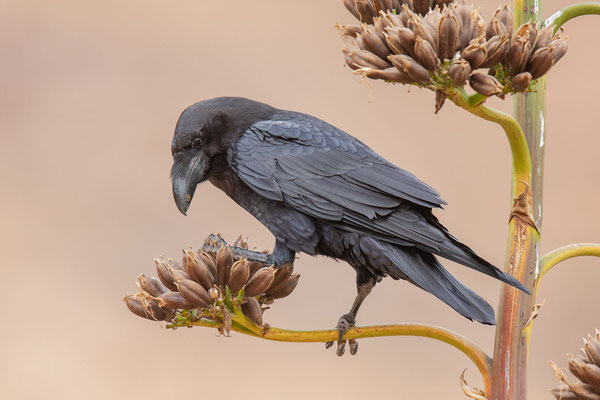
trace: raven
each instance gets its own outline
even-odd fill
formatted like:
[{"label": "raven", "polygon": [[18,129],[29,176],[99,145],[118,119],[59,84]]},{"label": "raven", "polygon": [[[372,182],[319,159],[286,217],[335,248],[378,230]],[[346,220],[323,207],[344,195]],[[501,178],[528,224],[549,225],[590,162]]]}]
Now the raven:
[{"label": "raven", "polygon": [[[207,180],[220,189],[267,227],[275,237],[275,245],[270,261],[277,267],[293,262],[298,252],[344,260],[356,270],[358,293],[350,310],[339,319],[337,326],[339,332],[338,355],[343,354],[345,342],[342,337],[349,327],[354,325],[358,309],[375,284],[385,276],[406,280],[437,297],[466,318],[490,325],[495,323],[494,311],[488,303],[453,277],[439,262],[436,255],[459,263],[527,292],[520,282],[487,262],[449,233],[432,212],[432,208],[440,208],[446,203],[435,190],[411,174],[384,159],[360,141],[334,126],[307,114],[277,109],[266,104],[243,98],[220,97],[199,102],[187,108],[178,119],[171,147],[174,161],[171,172],[173,195],[178,208],[185,216],[198,184]],[[356,342],[350,344],[352,354],[356,351]]]}]

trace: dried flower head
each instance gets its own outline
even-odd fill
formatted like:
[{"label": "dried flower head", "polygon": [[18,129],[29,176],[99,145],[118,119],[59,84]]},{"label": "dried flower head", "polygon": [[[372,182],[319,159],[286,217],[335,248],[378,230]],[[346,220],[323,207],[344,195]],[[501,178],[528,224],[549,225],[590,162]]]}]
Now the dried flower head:
[{"label": "dried flower head", "polygon": [[[338,26],[344,36],[355,42],[360,50],[344,49],[347,64],[357,73],[366,78],[384,80],[390,82],[416,85],[436,91],[439,105],[440,92],[447,93],[456,88],[461,88],[468,82],[473,90],[485,96],[498,96],[502,98],[508,93],[527,92],[533,82],[547,73],[565,53],[567,48],[567,36],[553,34],[553,26],[542,27],[528,21],[513,32],[513,15],[508,6],[499,7],[487,23],[481,17],[479,10],[465,0],[454,2],[345,0],[346,7],[361,21],[360,25]],[[484,72],[476,71],[483,68],[490,69]]]},{"label": "dried flower head", "polygon": [[[276,269],[261,261],[249,261],[238,253],[240,249],[249,253],[247,244],[240,237],[230,245],[224,242],[220,237],[210,236],[202,248],[196,252],[188,249],[183,251],[181,264],[170,260],[155,259],[156,277],[139,274],[137,283],[140,293],[123,297],[127,306],[134,314],[147,319],[159,321],[192,321],[199,318],[221,322],[223,333],[227,334],[231,325],[231,312],[238,306],[250,321],[262,327],[262,314],[269,304],[292,293],[298,282],[300,274],[293,274],[293,264]],[[253,254],[265,256],[261,251]]]},{"label": "dried flower head", "polygon": [[600,333],[597,329],[595,336],[588,335],[584,340],[584,346],[579,354],[568,354],[567,358],[570,372],[580,381],[575,383],[570,383],[564,374],[554,363],[550,362],[557,378],[562,382],[561,386],[552,390],[552,394],[558,399],[600,399]]}]

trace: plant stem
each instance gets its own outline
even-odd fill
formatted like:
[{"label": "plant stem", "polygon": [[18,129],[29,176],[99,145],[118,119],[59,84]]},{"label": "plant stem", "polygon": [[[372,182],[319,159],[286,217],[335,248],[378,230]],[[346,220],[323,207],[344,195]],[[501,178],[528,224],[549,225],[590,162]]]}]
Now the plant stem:
[{"label": "plant stem", "polygon": [[577,3],[566,7],[556,12],[545,21],[544,25],[548,26],[553,23],[554,27],[554,33],[565,23],[571,19],[577,17],[585,15],[591,15],[593,14],[600,15],[600,2],[583,2],[581,3]]},{"label": "plant stem", "polygon": [[540,261],[540,271],[537,280],[541,281],[542,277],[553,267],[559,263],[573,257],[584,256],[591,256],[600,257],[600,244],[592,243],[577,243],[575,244],[567,245],[556,249],[543,256]]},{"label": "plant stem", "polygon": [[[487,394],[491,387],[490,375],[491,359],[483,350],[463,336],[459,334],[443,328],[429,325],[410,324],[406,324],[353,327],[344,335],[344,339],[355,339],[392,336],[411,336],[426,337],[442,341],[455,347],[469,357],[477,367],[482,377]],[[245,317],[237,308],[232,315],[233,324],[232,330],[255,337],[274,341],[293,342],[322,342],[337,341],[339,333],[336,329],[311,331],[301,331],[289,330],[272,327],[263,330]],[[191,325],[215,328],[221,326],[220,322],[202,319],[190,323]],[[169,327],[177,327],[176,324]]]}]

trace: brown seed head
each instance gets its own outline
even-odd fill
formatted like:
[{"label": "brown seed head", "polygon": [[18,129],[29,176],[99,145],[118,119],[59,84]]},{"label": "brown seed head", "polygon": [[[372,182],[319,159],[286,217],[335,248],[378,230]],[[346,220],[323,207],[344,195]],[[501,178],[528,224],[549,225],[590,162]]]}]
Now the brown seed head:
[{"label": "brown seed head", "polygon": [[388,58],[397,69],[402,73],[406,74],[413,81],[418,83],[422,83],[429,82],[431,78],[428,71],[415,60],[409,56],[403,55],[392,55],[388,57]]},{"label": "brown seed head", "polygon": [[453,62],[448,70],[448,74],[452,79],[455,85],[460,87],[464,86],[471,72],[471,68],[469,63],[465,60],[460,60],[460,59]]},{"label": "brown seed head", "polygon": [[262,309],[258,301],[255,297],[250,297],[245,299],[246,301],[242,305],[242,310],[245,316],[257,325],[257,326],[262,327],[263,323]]},{"label": "brown seed head", "polygon": [[178,309],[191,309],[195,307],[195,305],[189,301],[184,298],[179,292],[168,292],[163,294],[158,297],[160,306],[163,307],[175,310]]},{"label": "brown seed head", "polygon": [[154,297],[157,297],[169,290],[162,284],[159,279],[151,276],[147,276],[143,274],[138,274],[138,280],[140,289],[144,291]]},{"label": "brown seed head", "polygon": [[301,274],[294,274],[289,277],[286,281],[276,287],[270,288],[266,293],[267,297],[274,299],[280,299],[289,296],[293,292],[297,285]]},{"label": "brown seed head", "polygon": [[216,263],[217,273],[216,282],[223,287],[227,284],[230,275],[233,262],[233,254],[231,250],[229,245],[227,245],[222,247],[217,253],[216,259]]},{"label": "brown seed head", "polygon": [[377,69],[384,69],[389,67],[388,63],[369,51],[363,50],[356,50],[342,49],[346,57],[346,62],[352,69],[356,69],[362,67]]},{"label": "brown seed head", "polygon": [[511,83],[514,90],[518,92],[522,92],[527,90],[532,79],[532,75],[528,72],[523,72],[516,75],[511,79]]},{"label": "brown seed head", "polygon": [[157,275],[160,281],[169,289],[175,291],[177,290],[173,277],[168,269],[170,268],[169,264],[159,259],[155,258],[154,260],[156,268]]},{"label": "brown seed head", "polygon": [[507,36],[500,36],[496,35],[489,39],[486,43],[486,47],[487,57],[483,64],[480,65],[480,67],[489,68],[493,67],[502,61],[504,58],[509,45],[509,41]]},{"label": "brown seed head", "polygon": [[470,86],[477,92],[485,96],[490,96],[497,95],[503,93],[503,89],[502,85],[498,82],[496,78],[481,72],[476,72],[472,73],[469,79]]},{"label": "brown seed head", "polygon": [[204,252],[198,251],[197,253],[197,257],[199,261],[204,262],[204,263],[209,269],[213,277],[216,277],[216,267],[215,258],[210,254]]},{"label": "brown seed head", "polygon": [[531,52],[531,46],[528,40],[520,36],[515,36],[508,50],[505,61],[505,65],[510,76],[513,76],[523,71],[525,68]]},{"label": "brown seed head", "polygon": [[247,283],[245,289],[245,295],[249,297],[254,297],[259,295],[265,292],[270,286],[274,279],[275,273],[275,269],[271,267],[261,269],[254,274]]},{"label": "brown seed head", "polygon": [[184,279],[176,282],[178,290],[186,300],[192,303],[193,305],[201,307],[207,307],[211,302],[211,298],[207,291],[199,284],[194,281],[188,279]]},{"label": "brown seed head", "polygon": [[419,15],[416,15],[410,19],[408,23],[408,27],[414,32],[415,36],[420,36],[429,42],[436,51],[437,53],[437,29],[433,27]]},{"label": "brown seed head", "polygon": [[553,25],[549,25],[538,32],[537,37],[535,44],[535,45],[532,50],[532,52],[534,52],[543,47],[545,47],[549,45],[552,39],[554,26]]},{"label": "brown seed head", "polygon": [[434,49],[431,44],[419,36],[417,35],[415,45],[415,54],[422,65],[429,70],[432,71],[436,70],[440,63],[437,55]]},{"label": "brown seed head", "polygon": [[482,43],[475,39],[462,51],[461,57],[465,60],[470,64],[471,69],[475,69],[479,67],[486,60],[487,56],[487,49],[485,43]]},{"label": "brown seed head", "polygon": [[151,320],[158,321],[162,321],[167,320],[167,312],[160,307],[157,302],[152,299],[146,298],[140,295],[129,295],[123,297],[123,300],[126,304],[130,311],[139,316]]},{"label": "brown seed head", "polygon": [[567,50],[568,44],[568,37],[566,36],[559,36],[552,40],[550,45],[554,50],[554,64],[555,64],[563,57]]},{"label": "brown seed head", "polygon": [[234,263],[231,270],[231,274],[227,285],[232,292],[238,292],[245,285],[248,280],[250,275],[250,271],[248,263],[246,259],[241,259]]},{"label": "brown seed head", "polygon": [[450,12],[451,8],[447,8],[444,13],[440,21],[438,29],[438,46],[440,59],[452,59],[458,47],[460,30],[460,25],[454,13]]},{"label": "brown seed head", "polygon": [[400,71],[394,67],[391,67],[384,70],[367,69],[361,70],[361,73],[364,73],[364,75],[371,79],[379,79],[398,83],[407,84],[415,83],[408,75]]},{"label": "brown seed head", "polygon": [[359,35],[358,40],[359,47],[363,50],[369,51],[377,56],[382,59],[386,59],[391,52],[384,40],[374,29],[364,24],[362,26],[362,33]]},{"label": "brown seed head", "polygon": [[188,273],[192,279],[199,283],[207,290],[211,288],[214,284],[215,280],[209,268],[205,263],[203,259],[199,259],[194,256],[193,252],[189,252],[192,257],[188,262]]},{"label": "brown seed head", "polygon": [[538,50],[532,55],[526,67],[527,71],[531,73],[533,80],[537,79],[541,77],[547,73],[551,68],[553,64],[554,60],[554,48],[550,46],[551,47],[545,47]]}]

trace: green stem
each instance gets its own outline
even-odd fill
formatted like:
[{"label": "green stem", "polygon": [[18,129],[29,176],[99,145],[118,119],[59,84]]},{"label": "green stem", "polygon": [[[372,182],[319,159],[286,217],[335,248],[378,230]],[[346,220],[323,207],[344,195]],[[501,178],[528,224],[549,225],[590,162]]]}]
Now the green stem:
[{"label": "green stem", "polygon": [[546,20],[544,24],[545,26],[554,25],[554,30],[555,32],[566,22],[573,18],[585,15],[600,15],[600,2],[583,2],[581,3],[577,3],[566,7],[556,12]]},{"label": "green stem", "polygon": [[600,257],[600,244],[592,243],[577,243],[558,248],[548,253],[541,258],[540,263],[540,271],[537,279],[538,283],[544,275],[552,268],[559,263],[571,258],[581,256],[591,256]]}]

